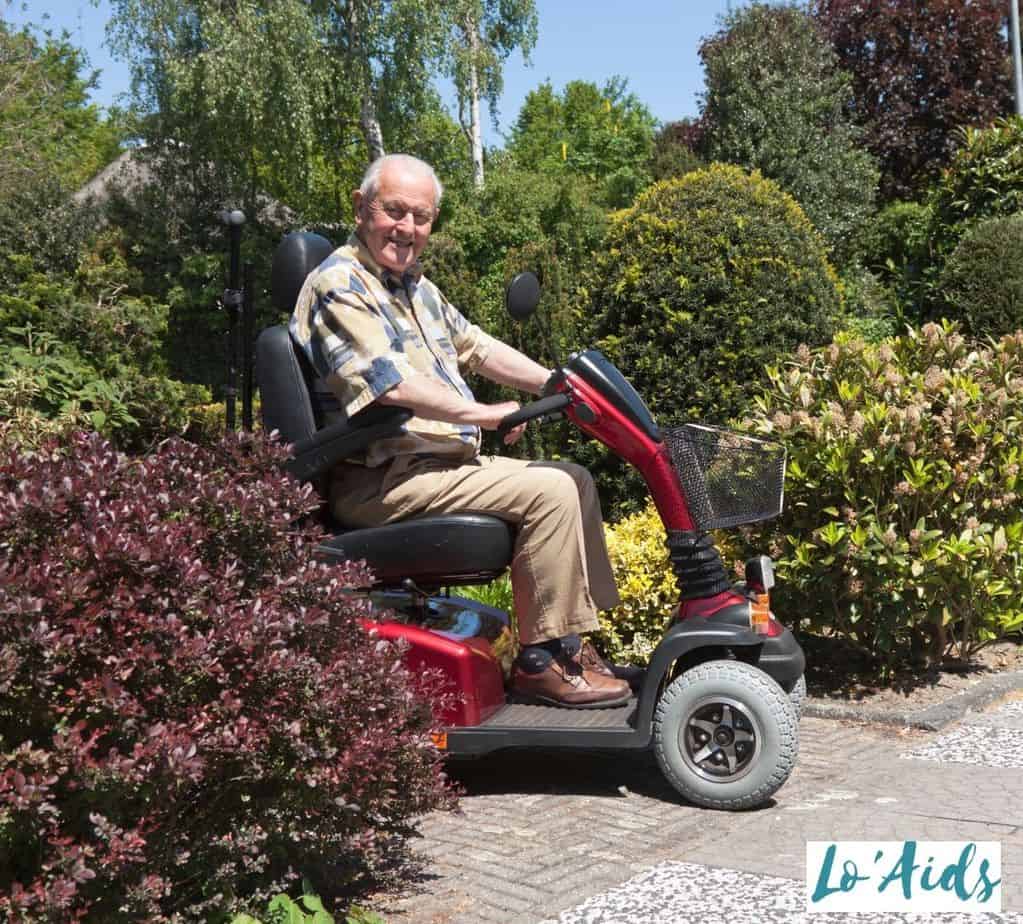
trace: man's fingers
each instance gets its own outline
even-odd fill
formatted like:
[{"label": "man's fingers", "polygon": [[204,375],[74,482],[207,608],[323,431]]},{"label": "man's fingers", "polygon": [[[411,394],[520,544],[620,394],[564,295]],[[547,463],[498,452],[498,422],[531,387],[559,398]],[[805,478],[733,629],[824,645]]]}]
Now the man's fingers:
[{"label": "man's fingers", "polygon": [[523,423],[511,430],[505,435],[504,440],[505,445],[512,445],[520,439],[526,428],[526,424]]}]

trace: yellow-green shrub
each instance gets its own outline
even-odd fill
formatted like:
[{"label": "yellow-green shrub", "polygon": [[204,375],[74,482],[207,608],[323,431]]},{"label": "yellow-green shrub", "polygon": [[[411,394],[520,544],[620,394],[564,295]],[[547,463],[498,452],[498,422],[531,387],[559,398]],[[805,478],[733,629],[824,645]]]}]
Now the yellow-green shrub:
[{"label": "yellow-green shrub", "polygon": [[[664,527],[652,502],[648,501],[644,510],[605,527],[605,537],[621,601],[618,607],[600,616],[600,631],[592,637],[605,655],[614,662],[645,664],[659,641],[666,623],[671,616],[679,600],[679,592],[669,558]],[[729,562],[730,554],[716,535],[723,559]]]}]

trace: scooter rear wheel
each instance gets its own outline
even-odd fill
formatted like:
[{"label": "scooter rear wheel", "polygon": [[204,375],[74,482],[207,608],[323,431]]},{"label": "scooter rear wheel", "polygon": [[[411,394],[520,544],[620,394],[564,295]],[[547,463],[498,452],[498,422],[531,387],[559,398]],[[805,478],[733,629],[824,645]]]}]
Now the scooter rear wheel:
[{"label": "scooter rear wheel", "polygon": [[654,743],[657,760],[668,781],[688,800],[703,807],[728,810],[750,809],[767,801],[785,782],[794,767],[798,749],[798,716],[788,696],[774,680],[758,668],[741,661],[715,660],[692,667],[669,684],[660,698],[654,716]]}]

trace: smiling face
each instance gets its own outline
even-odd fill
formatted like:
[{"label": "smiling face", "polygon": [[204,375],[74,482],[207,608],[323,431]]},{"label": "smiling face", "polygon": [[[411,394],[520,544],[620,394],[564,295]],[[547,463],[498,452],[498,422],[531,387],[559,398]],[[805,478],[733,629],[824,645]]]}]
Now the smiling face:
[{"label": "smiling face", "polygon": [[427,243],[436,213],[434,182],[429,175],[404,165],[391,163],[385,165],[380,175],[378,189],[372,200],[366,200],[357,189],[353,195],[357,234],[380,266],[400,275],[414,264]]}]

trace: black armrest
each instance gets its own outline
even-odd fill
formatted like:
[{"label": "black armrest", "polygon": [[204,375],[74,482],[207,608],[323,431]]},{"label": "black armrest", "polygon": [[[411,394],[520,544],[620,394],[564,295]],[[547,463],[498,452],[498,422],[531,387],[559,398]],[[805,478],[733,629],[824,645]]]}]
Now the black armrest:
[{"label": "black armrest", "polygon": [[364,449],[375,440],[400,433],[402,425],[413,416],[412,411],[401,407],[372,404],[351,418],[318,431],[313,436],[293,444],[291,457],[286,466],[287,470],[299,480],[308,481],[325,472],[342,460]]}]

